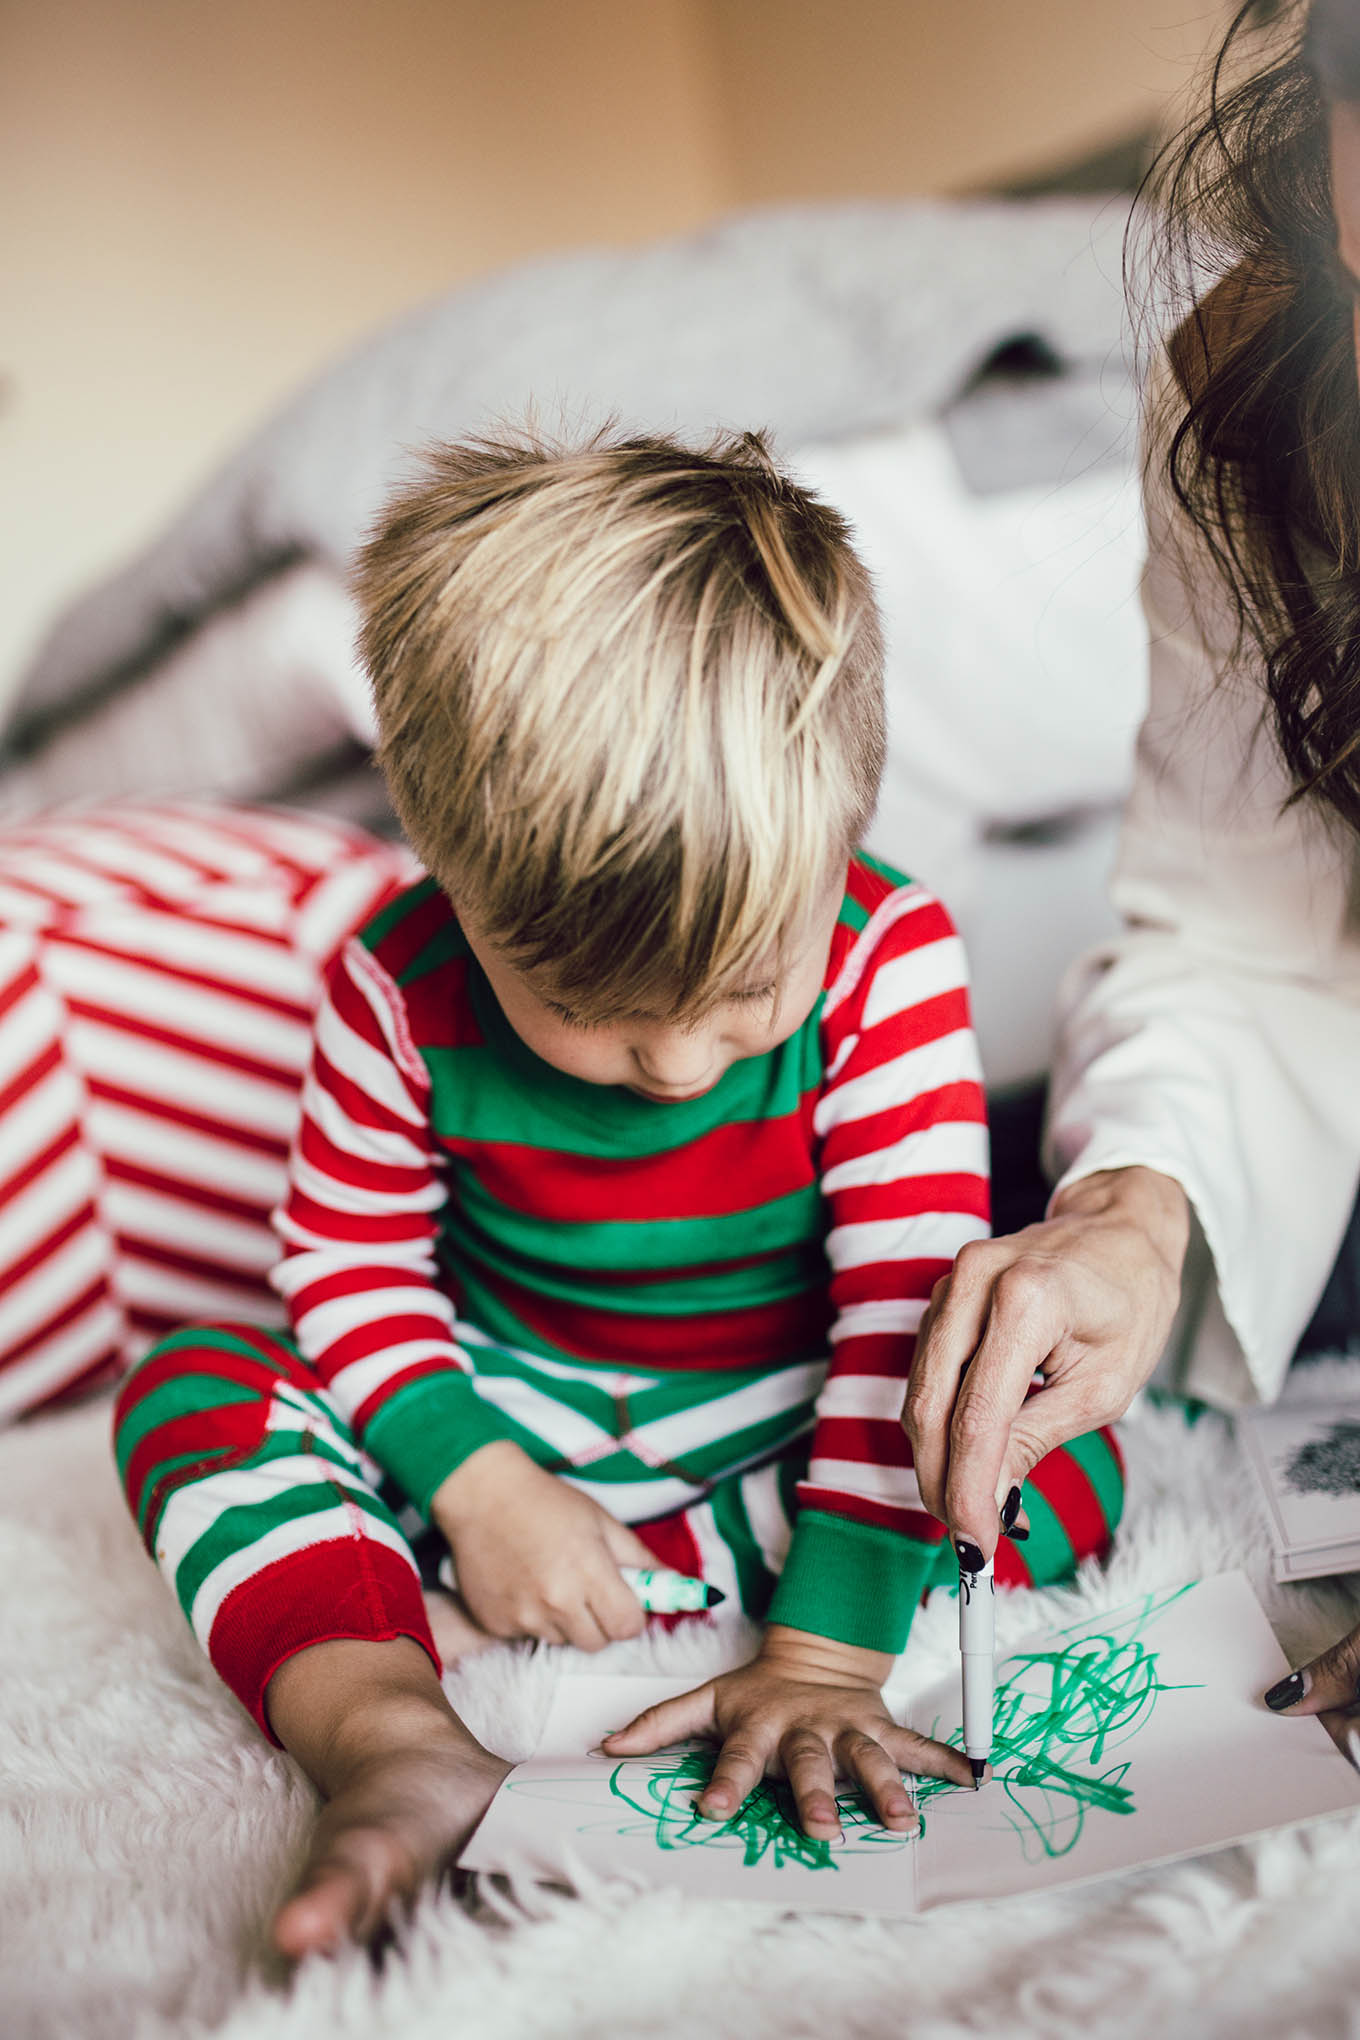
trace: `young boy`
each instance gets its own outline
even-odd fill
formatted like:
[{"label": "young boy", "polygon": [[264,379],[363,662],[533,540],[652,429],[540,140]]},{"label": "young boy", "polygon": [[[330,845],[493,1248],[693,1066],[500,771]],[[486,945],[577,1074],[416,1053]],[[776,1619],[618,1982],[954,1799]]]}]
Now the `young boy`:
[{"label": "young boy", "polygon": [[[696,451],[664,438],[594,441],[575,451],[507,439],[438,449],[362,554],[357,581],[390,791],[429,876],[380,914],[332,970],[278,1231],[294,1343],[243,1327],[183,1331],[148,1355],[120,1398],[117,1440],[131,1507],[215,1665],[264,1730],[295,1755],[329,1801],[300,1884],[275,1926],[289,1954],[362,1935],[459,1848],[504,1772],[448,1708],[408,1535],[432,1524],[452,1551],[462,1606],[445,1647],[524,1636],[596,1650],[644,1625],[619,1567],[657,1562],[706,1577],[767,1626],[754,1660],[609,1739],[620,1755],[699,1731],[722,1744],[700,1811],[728,1817],[766,1769],[786,1775],[808,1833],[836,1834],[835,1774],[852,1778],[889,1828],[914,1824],[902,1769],[970,1780],[961,1755],[894,1726],[879,1690],[924,1589],[953,1565],[920,1501],[899,1419],[915,1331],[934,1284],[987,1218],[985,1113],[957,937],[932,896],[854,849],[875,805],[883,748],[881,650],[872,592],[839,517],[781,474],[749,434]],[[1055,1453],[1031,1479],[1029,1560],[1002,1546],[1002,1579],[1052,1579],[1106,1545],[1123,1493],[1112,1441],[1101,1433]]]}]

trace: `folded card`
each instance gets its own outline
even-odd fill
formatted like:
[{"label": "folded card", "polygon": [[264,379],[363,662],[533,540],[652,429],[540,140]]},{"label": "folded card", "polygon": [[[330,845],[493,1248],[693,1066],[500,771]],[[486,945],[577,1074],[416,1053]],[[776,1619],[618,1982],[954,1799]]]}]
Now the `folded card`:
[{"label": "folded card", "polygon": [[[698,1819],[693,1803],[712,1766],[713,1748],[691,1744],[624,1761],[602,1756],[599,1739],[647,1706],[685,1690],[694,1680],[599,1676],[563,1677],[535,1756],[510,1774],[464,1854],[463,1867],[569,1881],[579,1868],[712,1896],[742,1897],[790,1908],[906,1915],[938,1905],[1068,1884],[1232,1844],[1265,1831],[1360,1807],[1360,1780],[1315,1719],[1284,1720],[1265,1711],[1259,1696],[1289,1668],[1245,1576],[1235,1573],[1142,1598],[1118,1610],[1037,1636],[998,1661],[993,1776],[978,1794],[923,1778],[915,1788],[923,1828],[918,1840],[883,1830],[850,1791],[842,1795],[843,1840],[811,1841],[799,1830],[785,1786],[767,1780],[726,1824]],[[895,1711],[922,1731],[961,1745],[959,1680],[955,1675]]]},{"label": "folded card", "polygon": [[1275,1575],[1278,1580],[1300,1579],[1360,1569],[1360,1400],[1278,1407],[1246,1413],[1238,1422],[1238,1433],[1263,1494],[1275,1559]]}]

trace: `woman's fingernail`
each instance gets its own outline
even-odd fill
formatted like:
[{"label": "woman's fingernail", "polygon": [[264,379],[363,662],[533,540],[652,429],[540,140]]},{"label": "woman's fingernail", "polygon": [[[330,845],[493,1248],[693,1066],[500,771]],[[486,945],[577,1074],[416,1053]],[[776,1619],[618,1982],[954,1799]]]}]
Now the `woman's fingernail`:
[{"label": "woman's fingernail", "polygon": [[1031,1534],[1029,1527],[1013,1524],[1007,1531],[1008,1537],[1014,1542],[1025,1542]]},{"label": "woman's fingernail", "polygon": [[973,1541],[960,1536],[953,1539],[960,1566],[970,1574],[980,1571],[986,1563],[983,1552]]},{"label": "woman's fingernail", "polygon": [[1020,1510],[1021,1502],[1021,1491],[1019,1485],[1013,1485],[1010,1489],[1000,1512],[1001,1527],[1005,1533],[1010,1534]]},{"label": "woman's fingernail", "polygon": [[1264,1696],[1265,1704],[1273,1711],[1282,1711],[1302,1700],[1308,1691],[1307,1675],[1302,1671],[1295,1671],[1272,1687]]}]

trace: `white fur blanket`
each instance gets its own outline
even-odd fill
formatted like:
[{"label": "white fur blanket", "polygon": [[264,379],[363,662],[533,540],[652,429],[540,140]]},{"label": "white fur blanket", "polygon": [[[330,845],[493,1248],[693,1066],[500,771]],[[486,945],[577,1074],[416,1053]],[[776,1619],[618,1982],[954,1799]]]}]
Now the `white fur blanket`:
[{"label": "white fur blanket", "polygon": [[[750,1907],[602,1886],[584,1895],[470,1907],[432,1893],[379,1974],[358,1954],[310,1963],[290,1984],[263,1959],[263,1930],[298,1854],[313,1796],[288,1759],[268,1748],[209,1671],[124,1515],[108,1457],[108,1406],[99,1405],[17,1428],[0,1440],[0,2028],[9,2040],[153,2040],[220,2032],[224,2040],[448,2040],[632,2040],[755,2040],[1005,2037],[1012,2040],[1105,2040],[1107,2036],[1360,2036],[1360,1817],[1344,1818],[1220,1855],[1063,1894],[937,1912],[900,1925],[826,1917],[780,1917]],[[1256,1498],[1223,1420],[1146,1407],[1125,1426],[1131,1471],[1130,1511],[1109,1571],[1091,1570],[1071,1592],[1012,1596],[1001,1605],[1002,1642],[1052,1616],[1117,1604],[1140,1590],[1244,1563],[1296,1662],[1351,1623],[1356,1608],[1343,1588],[1272,1587]],[[450,1684],[475,1728],[508,1755],[528,1751],[563,1654],[496,1650]],[[741,1642],[693,1632],[632,1648],[631,1666],[706,1670]],[[907,1662],[923,1681],[954,1661],[954,1611],[942,1605],[920,1616]]]}]

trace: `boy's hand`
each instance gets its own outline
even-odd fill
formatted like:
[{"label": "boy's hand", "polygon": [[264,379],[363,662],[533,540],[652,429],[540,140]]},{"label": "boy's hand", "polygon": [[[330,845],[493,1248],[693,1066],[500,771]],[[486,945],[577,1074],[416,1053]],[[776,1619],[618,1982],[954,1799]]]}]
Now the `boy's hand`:
[{"label": "boy's hand", "polygon": [[971,1769],[962,1753],[897,1725],[885,1709],[880,1688],[894,1660],[889,1657],[790,1628],[772,1625],[755,1660],[688,1693],[643,1711],[628,1727],[605,1738],[601,1747],[611,1756],[643,1755],[695,1734],[713,1737],[722,1743],[710,1781],[695,1806],[701,1816],[718,1821],[729,1820],[766,1773],[785,1777],[792,1791],[801,1825],[811,1838],[833,1839],[841,1832],[834,1785],[838,1774],[854,1781],[884,1828],[913,1833],[920,1824],[900,1772],[937,1776],[971,1788]]},{"label": "boy's hand", "polygon": [[495,1441],[478,1449],[435,1490],[430,1514],[449,1544],[457,1576],[458,1593],[477,1623],[503,1639],[531,1637],[592,1652],[641,1632],[647,1618],[619,1572],[620,1565],[651,1566],[656,1561],[641,1540],[594,1501],[539,1467],[511,1441]]}]

